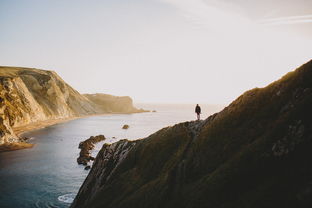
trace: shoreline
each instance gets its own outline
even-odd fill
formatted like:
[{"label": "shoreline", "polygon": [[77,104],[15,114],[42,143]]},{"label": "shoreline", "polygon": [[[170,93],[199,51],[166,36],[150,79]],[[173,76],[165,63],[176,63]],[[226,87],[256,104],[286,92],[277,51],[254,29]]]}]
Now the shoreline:
[{"label": "shoreline", "polygon": [[78,119],[84,117],[70,117],[68,118],[50,119],[48,120],[33,122],[26,125],[15,127],[13,129],[14,133],[20,138],[23,136],[20,136],[24,133],[43,128],[57,124],[62,123],[68,122],[69,121]]},{"label": "shoreline", "polygon": [[[28,132],[35,130],[36,130],[50,126],[61,123],[64,123],[73,120],[78,119],[84,117],[72,117],[68,118],[52,119],[41,121],[33,122],[26,125],[16,127],[12,128],[14,132],[19,139],[23,140],[22,134]],[[29,148],[31,148],[35,146],[35,144],[27,142],[28,141],[19,141],[21,142],[16,142],[1,144],[0,147],[0,153],[3,152],[19,150]]]},{"label": "shoreline", "polygon": [[16,142],[12,143],[4,144],[0,145],[0,153],[3,152],[19,150],[24,149],[31,148],[36,145],[35,144],[24,142]]},{"label": "shoreline", "polygon": [[[107,116],[117,114],[129,114],[138,113],[151,112],[149,111],[138,111],[136,112],[128,112],[130,113],[120,112],[107,113],[97,114],[93,114],[75,117],[62,118],[56,119],[52,119],[30,123],[26,125],[15,127],[13,129],[14,133],[21,139],[23,138],[21,135],[27,132],[28,132],[51,126],[56,124],[65,123],[73,120],[90,117],[97,116]],[[22,149],[31,148],[36,145],[35,144],[29,143],[26,141],[23,141],[19,142],[15,142],[11,143],[3,144],[0,145],[0,153],[2,152],[19,150]]]}]

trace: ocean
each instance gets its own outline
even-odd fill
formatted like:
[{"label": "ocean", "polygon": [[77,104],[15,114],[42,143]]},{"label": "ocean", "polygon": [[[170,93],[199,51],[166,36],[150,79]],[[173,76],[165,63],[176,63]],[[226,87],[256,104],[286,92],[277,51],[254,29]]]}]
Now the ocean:
[{"label": "ocean", "polygon": [[[88,171],[84,170],[84,166],[77,164],[76,160],[79,154],[78,144],[91,136],[102,134],[106,137],[105,141],[97,144],[92,153],[95,157],[103,144],[115,142],[121,139],[127,139],[132,140],[146,137],[155,132],[165,127],[179,123],[197,119],[194,111],[195,105],[183,104],[136,104],[136,107],[156,111],[152,112],[133,114],[116,114],[86,117],[28,132],[22,135],[32,139],[29,141],[36,144],[33,148],[0,153],[0,208],[31,208],[35,207],[42,208],[46,207],[55,208],[65,208],[69,206],[87,175]],[[225,106],[217,105],[201,105],[203,119],[216,112],[220,111]],[[126,130],[122,129],[123,124],[128,124],[130,128]]]}]

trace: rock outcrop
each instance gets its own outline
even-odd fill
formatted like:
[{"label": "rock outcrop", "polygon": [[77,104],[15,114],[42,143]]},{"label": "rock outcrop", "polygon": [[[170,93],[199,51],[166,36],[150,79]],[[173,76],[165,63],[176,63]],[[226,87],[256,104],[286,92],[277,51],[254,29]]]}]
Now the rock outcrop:
[{"label": "rock outcrop", "polygon": [[[104,182],[105,184],[115,172],[117,168],[127,156],[132,149],[141,141],[139,140],[135,141],[121,140],[115,143],[111,144],[105,143],[100,151],[97,156],[93,164],[91,171],[88,176],[84,184],[79,193],[82,197],[87,196],[85,199],[89,201],[89,202],[93,200],[96,195],[97,198],[100,194],[97,192],[100,191],[102,186]],[[97,177],[100,180],[92,180]],[[117,194],[117,192],[114,193]]]},{"label": "rock outcrop", "polygon": [[293,72],[289,73],[281,79],[264,88],[256,88],[245,93],[220,112],[209,117],[205,120],[182,123],[174,126],[165,128],[144,139],[130,142],[125,140],[109,145],[105,144],[97,156],[89,174],[70,208],[90,207],[95,208],[101,207],[112,208],[149,208],[158,207],[169,208],[173,207],[192,208],[200,208],[204,207],[215,208],[234,208],[251,207],[255,208],[272,207],[312,207],[312,201],[312,90],[312,60]]},{"label": "rock outcrop", "polygon": [[80,142],[78,148],[81,149],[79,156],[77,159],[77,163],[80,164],[87,166],[89,161],[94,160],[94,157],[91,156],[91,152],[94,148],[96,143],[103,141],[107,138],[104,137],[104,135],[99,135],[97,136],[92,136],[88,139],[82,142]]},{"label": "rock outcrop", "polygon": [[[88,99],[93,95],[84,96],[70,86],[65,82],[53,71],[26,68],[10,67],[0,67],[0,144],[10,144],[21,141],[12,129],[32,123],[56,119],[70,118],[96,114],[116,112],[125,113],[140,112],[133,106],[131,98],[127,98],[127,102],[122,101],[123,98],[116,97],[109,95],[105,95],[111,98],[105,102],[93,102],[94,99]],[[114,108],[115,105],[119,107]]]}]

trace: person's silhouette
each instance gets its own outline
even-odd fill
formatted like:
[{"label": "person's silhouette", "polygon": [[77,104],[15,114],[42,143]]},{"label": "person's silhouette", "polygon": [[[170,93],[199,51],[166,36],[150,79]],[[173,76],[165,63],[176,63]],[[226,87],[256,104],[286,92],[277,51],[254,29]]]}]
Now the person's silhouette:
[{"label": "person's silhouette", "polygon": [[197,120],[200,120],[201,108],[198,104],[197,104],[195,108],[195,112],[197,115]]}]

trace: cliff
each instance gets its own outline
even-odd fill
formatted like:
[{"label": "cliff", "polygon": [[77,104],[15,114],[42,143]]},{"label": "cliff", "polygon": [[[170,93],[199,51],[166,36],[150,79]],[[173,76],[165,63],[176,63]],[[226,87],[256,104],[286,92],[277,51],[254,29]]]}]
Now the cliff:
[{"label": "cliff", "polygon": [[222,111],[209,117],[203,121],[188,122],[165,128],[144,139],[136,141],[129,141],[125,140],[109,145],[105,144],[97,156],[94,165],[70,208],[88,207],[93,208],[103,207],[108,208],[141,208],[176,207],[199,208],[203,207],[216,208],[233,208],[294,207],[312,207],[312,107],[312,60],[296,70],[289,73],[279,80],[264,88],[257,88],[246,92],[238,98]]},{"label": "cliff", "polygon": [[127,113],[142,112],[146,112],[146,111],[142,109],[138,109],[133,106],[133,102],[131,98],[128,96],[115,96],[107,94],[97,93],[95,94],[84,94],[84,96],[94,103],[95,103],[97,108],[104,112],[118,112]]},{"label": "cliff", "polygon": [[[118,112],[128,113],[136,110],[131,103],[127,102],[119,103],[117,97],[114,102],[108,101],[105,103],[95,103],[87,98],[90,96],[84,96],[70,86],[59,77],[55,72],[37,69],[13,67],[0,67],[0,144],[9,144],[21,141],[15,133],[13,129],[19,127],[32,123],[56,119],[70,118],[103,113],[115,112],[114,105],[124,106],[122,107],[128,111],[124,111],[121,107],[118,108]],[[110,96],[112,101],[115,96]]]}]

